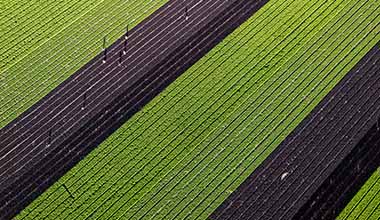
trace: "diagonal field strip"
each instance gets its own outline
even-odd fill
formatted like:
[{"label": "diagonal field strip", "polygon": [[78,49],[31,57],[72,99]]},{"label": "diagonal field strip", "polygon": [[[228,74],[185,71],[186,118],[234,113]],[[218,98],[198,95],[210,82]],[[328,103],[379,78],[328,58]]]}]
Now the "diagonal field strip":
[{"label": "diagonal field strip", "polygon": [[380,216],[380,175],[379,170],[376,170],[350,202],[340,214],[337,219],[340,220],[368,219],[378,219],[378,216]]},{"label": "diagonal field strip", "polygon": [[[359,2],[351,1],[270,1],[267,5],[190,69],[157,98],[94,151],[22,213],[18,218],[53,218],[57,216],[68,219],[78,219],[107,217],[131,219],[135,218],[160,219],[206,218],[260,163],[297,125],[379,39],[376,33],[376,1]],[[61,186],[64,182],[75,198],[70,197]]]},{"label": "diagonal field strip", "polygon": [[[64,115],[64,114],[72,112],[78,115],[78,113],[69,108],[74,105],[81,110],[91,110],[93,109],[88,107],[95,104],[100,105],[94,101],[90,95],[89,97],[92,102],[84,102],[83,93],[94,92],[89,89],[97,91],[99,88],[93,87],[101,81],[99,79],[105,78],[103,74],[96,78],[94,75],[87,74],[87,76],[83,78],[79,78],[79,76],[96,71],[100,71],[102,67],[104,68],[110,68],[116,73],[121,71],[119,64],[119,69],[115,69],[115,64],[118,64],[118,59],[115,59],[115,46],[118,50],[121,45],[121,40],[114,45],[114,49],[110,51],[112,55],[110,60],[114,62],[104,63],[104,60],[100,54],[94,61],[94,62],[87,65],[75,76],[65,83],[56,89],[56,92],[46,97],[40,102],[51,108],[46,116],[42,112],[37,110],[43,109],[43,105],[37,105],[24,114],[24,117],[20,118],[3,130],[3,137],[0,143],[5,147],[1,149],[3,155],[2,158],[5,163],[4,158],[9,156],[14,157],[14,155],[10,155],[18,149],[22,149],[20,145],[25,143],[27,141],[22,139],[23,135],[29,135],[29,138],[35,141],[40,141],[33,138],[41,137],[41,131],[43,132],[44,127],[38,127],[39,124],[47,126],[46,122],[42,120],[51,120],[59,117],[59,113]],[[62,97],[67,99],[68,104],[61,101],[59,105],[55,104],[59,101],[55,99],[60,95],[65,95]],[[31,130],[33,137],[28,134],[29,129],[34,127],[37,130]],[[103,63],[105,64],[103,66],[95,65],[93,63]],[[69,98],[79,101],[78,103],[73,103]],[[111,79],[118,78],[109,73],[106,75],[111,75]],[[57,124],[52,120],[50,126]],[[76,85],[73,87],[69,87],[70,83]],[[90,84],[94,82],[87,80],[89,79],[94,80],[95,84]],[[10,144],[17,144],[14,148]],[[74,91],[77,92],[74,94],[69,94]],[[86,84],[87,88],[81,84]],[[83,96],[80,100],[78,96]],[[67,125],[67,120],[63,122]],[[68,117],[70,121],[73,118]],[[83,103],[87,103],[84,107]],[[57,129],[61,129],[61,127],[57,127]],[[15,134],[19,131],[19,135]],[[112,84],[106,86],[112,86]],[[67,88],[67,91],[63,90]]]},{"label": "diagonal field strip", "polygon": [[94,57],[102,50],[103,38],[106,37],[106,47],[124,34],[128,25],[131,29],[165,3],[168,0],[161,0],[157,1],[147,0],[142,1],[136,0],[111,0],[100,4],[85,14],[82,14],[80,19],[65,27],[65,29],[54,35],[49,35],[50,39],[19,61],[5,70],[1,68],[0,95],[0,128],[4,126],[17,117],[51,91],[81,67]]},{"label": "diagonal field strip", "polygon": [[[2,155],[0,169],[2,191],[0,203],[2,216],[6,218],[14,214],[20,208],[72,165],[107,136],[152,97],[156,94],[175,78],[263,5],[267,1],[247,1],[195,1],[184,4],[180,1],[173,1],[167,4],[128,35],[120,39],[89,63],[67,81],[61,85],[17,120],[8,125],[2,132],[1,145],[5,146],[0,150]],[[85,140],[89,146],[82,146]]]},{"label": "diagonal field strip", "polygon": [[[358,134],[357,137],[364,136],[358,143],[354,138],[344,147],[352,150],[340,163],[312,196],[310,200],[302,207],[298,213],[296,218],[309,219],[335,219],[337,215],[347,202],[354,191],[356,191],[380,164],[380,148],[377,147],[380,139],[380,134],[376,125],[379,115],[374,112],[374,121],[367,121],[372,127],[361,128],[357,133],[352,128],[346,135],[348,137]],[[366,79],[367,84],[363,84],[354,80],[351,83],[351,89],[342,89],[339,93],[335,92],[341,99],[352,103],[354,99],[360,100],[359,96],[363,96],[363,100],[367,100],[370,97],[377,97],[377,95],[369,95],[379,87],[380,81],[379,75],[380,69],[380,51],[377,45],[369,53],[377,52],[372,59],[368,59],[367,55],[357,66],[363,67],[356,72],[351,71],[350,74]],[[349,109],[345,107],[338,111],[336,109],[332,110],[340,115],[349,114],[353,109],[357,110],[355,118],[362,114],[363,105],[370,105],[371,101],[360,101]],[[335,131],[341,125],[338,118],[335,118],[330,121],[335,124]],[[346,104],[341,103],[336,106],[342,107]],[[334,134],[332,130],[329,135]],[[351,94],[352,98],[347,99]],[[324,118],[329,118],[325,114]],[[346,80],[342,80],[341,84]],[[364,64],[363,60],[367,61]]]},{"label": "diagonal field strip", "polygon": [[339,165],[329,177],[328,177],[317,191],[306,204],[302,207],[297,215],[299,219],[336,219],[337,215],[342,210],[352,197],[378,167],[380,163],[380,148],[378,148],[380,139],[380,134],[376,122],[349,154]]},{"label": "diagonal field strip", "polygon": [[[1,130],[3,133],[4,134],[2,138],[1,139],[2,146],[5,146],[0,150],[3,152],[3,158],[2,158],[3,160],[5,156],[10,154],[12,152],[6,150],[11,148],[4,147],[7,146],[6,142],[7,140],[9,144],[9,141],[14,142],[18,140],[16,139],[22,137],[20,136],[17,137],[17,136],[16,133],[12,133],[16,130],[20,128],[20,127],[15,127],[11,126],[8,127],[13,127],[10,132],[9,131],[10,130],[3,129]],[[10,135],[6,135],[7,131],[10,133],[7,134],[12,134]],[[44,102],[46,102],[46,100],[41,101]],[[36,138],[34,141],[38,141]],[[27,124],[30,126],[31,123]],[[25,132],[26,129],[22,130]],[[21,127],[22,128],[27,128],[25,127]],[[28,112],[30,113],[34,113],[32,112]],[[27,115],[28,113],[24,113]],[[4,160],[2,161],[6,161],[8,160]],[[21,118],[24,119],[25,121],[25,118]],[[17,138],[14,138],[12,137],[16,137]],[[25,141],[24,139],[22,142]],[[40,112],[39,112],[40,114],[42,113]],[[36,115],[32,116],[35,117],[35,116]],[[107,67],[106,65],[105,67]],[[55,101],[57,101],[56,99]],[[5,169],[7,169],[6,167]],[[22,133],[21,134],[22,136]],[[4,166],[3,167],[4,169]]]},{"label": "diagonal field strip", "polygon": [[[327,200],[335,201],[332,196],[339,187],[338,182],[343,182],[345,178],[337,178],[340,174],[344,175],[345,166],[350,163],[345,162],[348,152],[359,158],[360,153],[353,149],[360,149],[361,145],[356,147],[357,142],[373,123],[373,116],[375,121],[380,113],[377,105],[380,92],[380,50],[376,45],[363,59],[313,111],[302,123],[267,159],[239,188],[211,217],[215,219],[323,219],[322,215],[329,215],[328,211],[324,212],[328,207]],[[373,153],[375,160],[380,152],[375,147]],[[338,169],[337,165],[343,165],[343,169]],[[330,173],[333,179],[327,179]],[[338,174],[331,173],[336,170]],[[333,215],[325,219],[333,218]]]},{"label": "diagonal field strip", "polygon": [[[28,117],[33,118],[27,114],[34,113],[37,108],[36,108],[29,112],[27,113],[25,118],[21,118],[20,120],[15,122],[16,125],[24,125],[21,123],[25,122],[24,123],[28,124],[28,128],[23,126],[19,127],[17,127],[13,125],[9,125],[9,129],[4,131],[4,137],[2,141],[2,143],[5,147],[8,144],[17,143],[17,139],[21,137],[11,132],[21,132],[19,131],[26,133],[30,126],[35,126],[35,122],[28,122],[24,119]],[[8,150],[3,148],[2,151],[6,154],[2,157],[4,158],[11,154],[10,153],[6,151]],[[85,108],[91,109],[87,107],[88,105],[92,103],[88,103]],[[13,151],[14,149],[7,147],[9,149]],[[7,133],[11,134],[11,136],[8,136]],[[62,90],[62,88],[58,88],[58,90]],[[25,142],[25,139],[20,141]],[[44,114],[38,113],[42,116]],[[44,103],[47,100],[43,100]],[[49,114],[53,114],[50,111]],[[84,110],[82,107],[82,111]],[[47,97],[50,98],[51,100],[51,97]],[[36,106],[39,107],[41,106]],[[56,109],[59,110],[61,109]],[[37,122],[40,123],[42,122]],[[6,161],[8,160],[3,160]]]}]

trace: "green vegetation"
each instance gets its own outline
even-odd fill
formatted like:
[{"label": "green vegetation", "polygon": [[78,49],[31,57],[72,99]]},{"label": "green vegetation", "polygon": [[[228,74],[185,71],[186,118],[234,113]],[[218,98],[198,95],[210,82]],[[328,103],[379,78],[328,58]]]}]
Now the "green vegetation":
[{"label": "green vegetation", "polygon": [[[205,219],[265,159],[364,55],[380,40],[379,29],[379,1],[333,0],[321,1],[283,0],[270,2],[198,62],[150,103],[37,199],[19,215],[17,219],[185,219]],[[63,184],[69,189],[74,199],[64,189]]]},{"label": "green vegetation", "polygon": [[[83,1],[63,0],[53,4],[49,1],[45,0],[33,4],[11,1],[15,6],[5,10],[10,11],[10,16],[0,18],[0,22],[6,27],[0,41],[0,49],[5,63],[1,63],[0,76],[0,128],[7,124],[47,94],[95,56],[103,49],[103,37],[107,37],[107,46],[125,33],[127,25],[131,28],[136,25],[169,0],[162,0],[155,1],[149,0],[141,1],[137,0]],[[26,23],[26,25],[14,25],[14,21],[21,23]]]},{"label": "green vegetation", "polygon": [[0,45],[0,69],[2,73],[4,69],[12,65],[15,65],[17,61],[26,56],[42,44],[49,40],[51,36],[58,33],[71,23],[75,23],[79,19],[86,13],[96,6],[103,2],[103,0],[89,1],[79,1],[67,0],[55,1],[53,5],[50,0],[32,0],[30,1],[1,1],[0,6],[3,10],[0,17],[1,34]]},{"label": "green vegetation", "polygon": [[360,219],[370,219],[377,220],[380,215],[380,167],[367,181],[360,190],[340,214],[338,218],[339,220]]}]

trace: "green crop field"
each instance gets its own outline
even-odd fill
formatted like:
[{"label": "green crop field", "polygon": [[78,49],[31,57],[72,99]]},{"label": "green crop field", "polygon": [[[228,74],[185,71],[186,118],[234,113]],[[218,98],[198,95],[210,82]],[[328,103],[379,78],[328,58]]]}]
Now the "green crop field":
[{"label": "green crop field", "polygon": [[[196,219],[206,219],[284,139],[346,74],[380,39],[379,1],[333,0],[282,0],[271,1],[212,50],[118,130],[23,211],[16,219]],[[63,184],[72,194],[74,199],[65,191]],[[45,71],[42,76],[54,71]],[[99,40],[103,34],[97,34]],[[93,47],[99,49],[99,43]],[[8,116],[11,112],[3,111]]]},{"label": "green crop field", "polygon": [[85,14],[97,5],[104,1],[100,0],[96,1],[76,1],[68,0],[56,1],[56,4],[51,4],[51,1],[45,0],[33,0],[29,1],[1,1],[1,8],[5,12],[1,14],[0,22],[1,28],[0,67],[2,71],[12,65],[16,65],[17,61],[27,56],[44,43],[53,35],[60,32],[66,26],[71,23],[75,23],[79,19]]},{"label": "green crop field", "polygon": [[[103,38],[107,39],[107,46],[125,33],[128,25],[132,28],[169,0],[112,0],[106,1],[102,0],[92,1],[63,0],[53,4],[48,0],[40,1],[27,2],[9,1],[10,5],[5,8],[9,16],[0,15],[0,24],[2,25],[0,45],[1,54],[0,73],[0,128],[3,127],[47,94],[95,56],[103,49]],[[15,21],[19,22],[26,25],[17,25]]]},{"label": "green crop field", "polygon": [[370,219],[377,220],[380,215],[380,167],[367,181],[360,190],[340,214],[338,218],[340,220],[366,219]]}]

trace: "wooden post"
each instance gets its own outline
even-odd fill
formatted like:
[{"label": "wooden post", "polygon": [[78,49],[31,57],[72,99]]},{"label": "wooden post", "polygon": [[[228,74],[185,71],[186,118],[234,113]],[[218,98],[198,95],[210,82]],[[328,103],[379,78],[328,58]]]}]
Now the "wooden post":
[{"label": "wooden post", "polygon": [[188,8],[186,5],[185,10],[185,19],[188,20],[189,19]]},{"label": "wooden post", "polygon": [[124,45],[123,54],[125,55],[127,51],[127,43],[129,35],[129,25],[127,25],[125,37],[124,41]]}]

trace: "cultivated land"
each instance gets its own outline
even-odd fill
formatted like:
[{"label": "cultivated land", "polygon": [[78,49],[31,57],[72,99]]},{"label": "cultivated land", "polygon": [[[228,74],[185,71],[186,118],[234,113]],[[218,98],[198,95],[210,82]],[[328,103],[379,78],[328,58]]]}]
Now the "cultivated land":
[{"label": "cultivated land", "polygon": [[[377,0],[363,1],[295,1],[271,1],[248,21],[216,47],[102,144],[19,215],[16,219],[51,218],[72,219],[105,218],[143,218],[161,219],[206,218],[284,139],[319,102],[380,38],[378,13],[380,4]],[[74,197],[69,195],[62,185],[68,188]]]},{"label": "cultivated land", "polygon": [[[376,147],[367,145],[358,144],[362,137],[376,121],[380,111],[378,106],[380,93],[380,50],[376,45],[339,83],[308,116],[266,160],[250,176],[212,215],[211,219],[332,219],[336,216],[327,217],[334,204],[343,193],[346,186],[350,185],[359,174],[352,172],[360,160],[364,160],[361,165],[361,172],[365,173],[365,162],[372,161],[380,152]],[[366,173],[372,173],[371,169]]]},{"label": "cultivated land", "polygon": [[[190,66],[245,20],[265,2],[253,5],[251,0],[238,0],[226,2],[222,0],[217,1],[188,2],[190,18],[186,19],[184,11],[186,6],[179,1],[173,1],[163,7],[151,17],[130,32],[127,42],[124,35],[108,49],[106,61],[103,53],[87,64],[26,113],[18,120],[10,124],[5,128],[0,136],[1,154],[0,165],[1,178],[0,205],[0,212],[4,217],[16,212],[29,200],[31,196],[36,196],[56,178],[61,176],[66,169],[84,157],[85,153],[96,146],[115,130],[141,106],[146,104],[142,101],[152,99],[164,86],[161,81],[169,81],[182,73],[185,66]],[[83,92],[88,99],[83,100]]]},{"label": "cultivated land", "polygon": [[47,42],[52,35],[61,33],[65,27],[79,19],[86,13],[96,6],[103,2],[103,0],[88,1],[66,0],[57,1],[52,4],[51,1],[46,0],[14,1],[2,1],[0,4],[3,11],[0,16],[1,35],[0,44],[0,73],[2,73],[12,65],[14,65],[21,59],[43,44]]},{"label": "cultivated land", "polygon": [[367,219],[372,219],[374,220],[379,218],[380,214],[380,168],[373,173],[373,174],[362,187],[360,190],[341,213],[337,219],[342,220]]},{"label": "cultivated land", "polygon": [[[132,28],[168,1],[160,0],[156,1],[148,0],[141,1],[137,0],[129,0],[91,1],[91,3],[83,3],[86,1],[70,1],[66,0],[60,9],[61,4],[52,4],[47,1],[42,4],[35,4],[24,12],[25,6],[15,6],[11,11],[16,10],[21,7],[20,12],[16,11],[11,15],[27,13],[30,17],[26,25],[15,28],[17,33],[29,32],[20,37],[12,31],[14,27],[7,17],[2,17],[0,21],[5,23],[8,29],[4,30],[6,38],[1,37],[0,45],[18,45],[11,47],[20,52],[9,51],[9,55],[6,46],[2,46],[4,56],[8,56],[8,64],[0,69],[0,128],[3,127],[47,94],[95,56],[103,50],[103,38],[106,37],[106,46],[108,46],[126,32],[127,27]],[[35,40],[24,42],[17,42],[25,36],[35,36],[28,31],[32,27],[37,29]],[[41,10],[41,14],[35,12],[44,4],[48,5],[46,9]],[[55,18],[48,15],[52,10]],[[15,56],[18,63],[12,61]],[[13,39],[12,43],[7,42]]]}]

